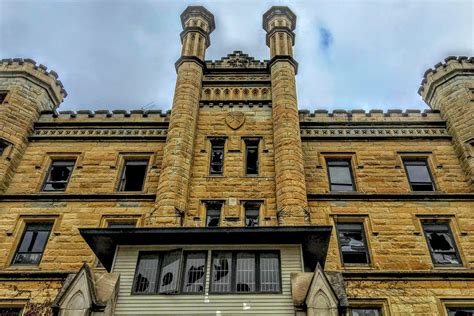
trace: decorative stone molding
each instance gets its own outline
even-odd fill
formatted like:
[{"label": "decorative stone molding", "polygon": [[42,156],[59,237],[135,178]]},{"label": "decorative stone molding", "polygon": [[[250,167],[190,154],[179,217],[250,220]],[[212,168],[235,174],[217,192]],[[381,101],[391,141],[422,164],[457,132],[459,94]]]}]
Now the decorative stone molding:
[{"label": "decorative stone molding", "polygon": [[445,127],[414,127],[396,126],[394,127],[342,127],[312,128],[310,127],[301,129],[301,134],[302,138],[358,138],[362,139],[375,138],[398,137],[409,138],[417,137],[430,138],[451,138]]},{"label": "decorative stone molding", "polygon": [[271,100],[271,89],[266,87],[227,87],[207,87],[203,88],[201,100],[265,100]]},{"label": "decorative stone molding", "polygon": [[167,128],[95,128],[91,129],[87,128],[46,128],[42,129],[36,129],[30,137],[31,140],[64,138],[75,139],[105,139],[118,138],[126,140],[127,139],[166,139],[167,132]]},{"label": "decorative stone molding", "polygon": [[227,55],[227,56],[215,61],[206,61],[206,67],[209,69],[233,69],[237,68],[256,69],[267,69],[268,61],[255,60],[254,57],[250,57],[249,55],[244,53],[241,51],[234,51],[234,52]]}]

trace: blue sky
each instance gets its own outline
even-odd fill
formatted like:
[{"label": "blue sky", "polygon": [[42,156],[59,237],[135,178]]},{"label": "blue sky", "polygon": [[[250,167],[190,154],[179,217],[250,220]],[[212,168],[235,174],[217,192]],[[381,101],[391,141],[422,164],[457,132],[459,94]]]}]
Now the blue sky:
[{"label": "blue sky", "polygon": [[265,43],[265,33],[262,27],[262,14],[273,5],[288,5],[297,15],[295,58],[300,64],[297,78],[299,109],[350,109],[427,108],[417,93],[424,71],[450,55],[474,56],[474,0],[435,0],[391,1],[387,0],[269,1],[221,1],[73,0],[51,1],[19,0],[0,0],[0,58],[30,57],[56,71],[69,94],[59,110],[98,109],[137,109],[142,108],[167,109],[171,107],[175,82],[174,64],[180,53],[179,34],[181,30],[179,15],[188,5],[203,5],[216,16],[216,29],[211,35],[211,43],[205,59],[218,59],[235,50],[241,50],[258,59],[269,59],[269,50]]}]

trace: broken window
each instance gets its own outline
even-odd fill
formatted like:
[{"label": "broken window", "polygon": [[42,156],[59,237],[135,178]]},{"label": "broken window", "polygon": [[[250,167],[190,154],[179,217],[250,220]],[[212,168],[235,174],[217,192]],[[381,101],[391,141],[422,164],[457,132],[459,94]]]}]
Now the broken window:
[{"label": "broken window", "polygon": [[337,231],[340,249],[342,260],[344,264],[367,264],[370,262],[367,247],[363,225],[362,223],[337,223]]},{"label": "broken window", "polygon": [[125,160],[121,178],[119,186],[119,191],[142,191],[145,180],[147,169],[148,164],[148,160]]},{"label": "broken window", "polygon": [[212,139],[211,142],[211,146],[210,167],[210,175],[223,175],[223,171],[224,151],[225,139]]},{"label": "broken window", "polygon": [[258,175],[259,173],[259,166],[258,168],[259,160],[259,140],[250,139],[246,140],[245,139],[246,149],[246,155],[245,159],[246,165],[245,169],[246,171],[246,175]]},{"label": "broken window", "polygon": [[13,264],[39,264],[40,262],[51,231],[52,225],[51,223],[27,223],[20,243],[13,260]]},{"label": "broken window", "polygon": [[474,308],[448,308],[448,316],[474,316]]},{"label": "broken window", "polygon": [[280,291],[280,264],[278,252],[231,252],[219,251],[213,253],[211,281],[211,292],[216,293],[248,293],[265,292],[272,293]]},{"label": "broken window", "polygon": [[74,167],[75,161],[73,160],[53,160],[49,169],[45,182],[43,186],[43,191],[65,191],[67,186]]},{"label": "broken window", "polygon": [[221,211],[223,203],[218,201],[210,201],[205,203],[206,207],[206,226],[209,227],[216,227],[220,225],[220,221]]},{"label": "broken window", "polygon": [[245,215],[245,226],[247,227],[251,227],[258,226],[259,224],[259,219],[260,207],[261,203],[260,202],[256,202],[250,201],[251,202],[246,202],[244,203]]},{"label": "broken window", "polygon": [[327,164],[330,186],[330,191],[335,192],[351,191],[355,191],[355,187],[353,181],[350,159],[327,159]]},{"label": "broken window", "polygon": [[3,316],[18,316],[22,315],[22,308],[16,307],[0,307],[0,315]]},{"label": "broken window", "polygon": [[[0,91],[0,104],[4,104],[3,103],[5,100],[8,93],[9,92],[4,91]],[[0,315],[4,315],[2,314],[0,313]]]},{"label": "broken window", "polygon": [[[184,252],[178,248],[178,250],[155,252],[146,252],[140,253],[135,275],[133,289],[133,293],[140,294],[174,294],[179,293],[179,288],[184,293],[204,293],[204,286],[206,270],[206,252]],[[181,264],[184,259],[184,265]]]},{"label": "broken window", "polygon": [[412,191],[434,191],[435,189],[431,175],[428,167],[427,160],[415,159],[417,160],[403,160],[404,164]]},{"label": "broken window", "polygon": [[2,156],[5,151],[5,150],[8,146],[8,145],[0,141],[0,156]]},{"label": "broken window", "polygon": [[461,260],[456,247],[452,233],[447,223],[424,223],[423,227],[426,237],[432,258],[435,265],[461,265]]},{"label": "broken window", "polygon": [[381,316],[380,309],[376,308],[352,308],[351,311],[351,316]]}]

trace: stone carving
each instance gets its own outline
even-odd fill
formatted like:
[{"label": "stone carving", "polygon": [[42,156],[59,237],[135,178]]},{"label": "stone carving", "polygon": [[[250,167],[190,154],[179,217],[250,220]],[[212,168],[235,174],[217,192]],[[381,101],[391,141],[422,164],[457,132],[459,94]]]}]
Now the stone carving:
[{"label": "stone carving", "polygon": [[262,69],[266,69],[268,62],[264,61],[255,60],[254,57],[251,57],[241,51],[234,51],[233,53],[229,54],[225,57],[221,58],[221,60],[213,61],[206,61],[206,66],[208,69],[231,68],[245,68]]},{"label": "stone carving", "polygon": [[232,111],[234,112],[228,112],[225,119],[228,126],[235,130],[239,128],[244,124],[245,120],[245,114],[242,112],[236,111]]},{"label": "stone carving", "polygon": [[301,129],[301,136],[304,138],[319,137],[323,138],[330,137],[360,138],[375,137],[445,137],[449,138],[450,136],[445,128],[434,128],[430,127],[426,128],[393,127],[389,128],[384,128],[379,128],[309,128]]},{"label": "stone carving", "polygon": [[167,129],[133,128],[126,129],[120,128],[97,128],[93,129],[59,128],[49,128],[47,129],[36,129],[30,138],[34,139],[49,138],[104,138],[118,137],[123,138],[134,138],[138,137],[146,139],[147,138],[166,138],[167,133]]}]

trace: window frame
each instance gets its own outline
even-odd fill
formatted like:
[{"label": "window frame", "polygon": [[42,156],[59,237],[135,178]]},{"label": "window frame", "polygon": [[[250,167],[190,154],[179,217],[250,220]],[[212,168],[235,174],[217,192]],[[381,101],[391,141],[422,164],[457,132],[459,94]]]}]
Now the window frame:
[{"label": "window frame", "polygon": [[[212,250],[210,258],[209,285],[208,293],[214,295],[246,295],[261,294],[268,295],[275,294],[277,295],[282,293],[282,275],[281,254],[281,250]],[[255,254],[255,292],[240,292],[236,291],[236,275],[237,253],[251,253]],[[213,264],[216,253],[220,252],[227,252],[232,254],[231,281],[231,291],[227,292],[220,292],[212,291],[212,286],[213,282],[212,279],[214,271],[214,266]],[[273,292],[269,291],[260,291],[261,286],[260,265],[260,260],[261,254],[268,254],[268,253],[277,255],[279,271],[279,280],[278,278],[279,286],[278,291]]]},{"label": "window frame", "polygon": [[[146,181],[148,177],[148,175],[150,164],[150,157],[124,157],[122,164],[120,175],[118,179],[118,183],[116,189],[117,192],[122,192],[126,193],[129,192],[133,193],[140,192],[144,192],[145,190]],[[124,190],[126,184],[125,180],[125,176],[127,165],[130,162],[145,162],[146,164],[141,190],[138,191],[134,190]]]},{"label": "window frame", "polygon": [[[335,222],[336,229],[337,239],[340,257],[341,263],[344,267],[370,267],[372,264],[372,259],[369,250],[368,240],[365,227],[364,222],[358,221],[347,222],[345,221]],[[367,262],[365,263],[348,263],[344,262],[344,260],[341,242],[340,243],[339,232],[342,230],[338,227],[341,225],[348,225],[346,224],[353,225],[360,225],[363,239]]]},{"label": "window frame", "polygon": [[[226,138],[222,137],[209,137],[210,147],[209,154],[209,162],[208,167],[209,169],[208,176],[213,177],[220,177],[224,176],[225,166],[225,154],[226,142]],[[221,169],[220,173],[214,173],[212,168],[213,164],[212,158],[214,150],[214,146],[217,146],[217,144],[222,144],[222,154]]]},{"label": "window frame", "polygon": [[[242,201],[243,213],[243,226],[246,228],[253,227],[257,227],[261,226],[261,221],[262,217],[261,215],[263,203],[263,201],[257,200],[249,200],[245,201]],[[249,204],[258,204],[258,224],[255,226],[247,226],[246,220],[247,218],[247,207],[245,207]]]},{"label": "window frame", "polygon": [[[20,316],[24,314],[25,305],[24,307],[24,305],[20,307],[21,306],[11,305],[13,306],[3,305],[5,306],[0,306],[0,312],[3,309],[9,309],[18,310],[18,315]],[[0,315],[4,315],[6,314],[0,313]]]},{"label": "window frame", "polygon": [[[41,192],[66,192],[68,187],[77,163],[77,158],[61,157],[57,157],[59,158],[52,158],[48,168],[41,187]],[[54,164],[60,162],[71,162],[72,166],[71,171],[66,181],[64,181],[65,185],[65,186],[64,190],[47,190],[46,187],[49,184],[60,183],[59,181],[53,182],[47,180],[50,178],[51,171],[53,170]]]},{"label": "window frame", "polygon": [[[206,285],[206,279],[208,267],[208,262],[209,250],[184,250],[181,248],[177,249],[163,250],[152,251],[154,250],[139,251],[135,267],[134,276],[132,282],[131,291],[131,295],[201,295],[205,295]],[[203,292],[183,292],[184,281],[185,273],[184,268],[185,270],[187,255],[190,253],[200,253],[204,254],[204,263],[205,271],[203,283]],[[155,283],[156,283],[152,293],[148,293],[136,292],[135,287],[139,263],[142,256],[148,254],[154,254],[158,255],[158,265],[156,278]],[[176,292],[160,292],[159,289],[160,285],[160,281],[162,274],[162,261],[165,254],[173,252],[174,251],[180,251],[180,259],[178,275],[178,282],[176,288]]]},{"label": "window frame", "polygon": [[[21,234],[10,262],[10,266],[38,266],[40,265],[46,249],[48,243],[54,228],[55,222],[51,221],[37,221],[39,222],[31,221],[24,223],[23,229]],[[17,263],[16,261],[19,254],[19,251],[23,243],[26,234],[30,225],[50,225],[47,236],[38,260],[36,263]],[[40,253],[38,252],[21,252],[24,253]],[[47,231],[45,230],[39,230],[42,231]]]},{"label": "window frame", "polygon": [[[325,157],[328,181],[329,188],[329,192],[334,193],[342,193],[353,192],[357,192],[357,190],[354,173],[352,166],[352,157],[336,157],[333,156],[329,157]],[[352,190],[347,190],[341,191],[333,190],[332,187],[333,184],[331,179],[330,164],[331,162],[335,162],[336,161],[343,161],[347,162],[348,167],[350,175],[351,181]],[[339,184],[335,184],[333,185],[337,185]],[[344,185],[346,184],[341,184]]]},{"label": "window frame", "polygon": [[[402,157],[402,161],[403,167],[405,170],[406,179],[407,179],[410,187],[410,191],[413,192],[435,192],[437,191],[437,187],[431,170],[429,162],[428,157],[416,157],[404,156],[406,157]],[[413,187],[413,183],[417,184],[427,184],[427,182],[413,182],[411,181],[407,166],[407,161],[408,163],[413,162],[424,162],[431,181],[432,190],[414,190]]]},{"label": "window frame", "polygon": [[[222,223],[223,217],[223,213],[224,209],[225,201],[221,200],[208,200],[203,202],[205,210],[205,227],[210,227],[208,228],[216,227],[220,227]],[[208,205],[211,204],[220,204],[219,217],[218,225],[216,226],[208,226],[208,215],[209,209]]]},{"label": "window frame", "polygon": [[[9,96],[9,92],[11,91],[8,90],[0,90],[0,105],[2,105],[6,103],[8,103]],[[2,98],[3,95],[3,100]]]},{"label": "window frame", "polygon": [[[437,268],[442,267],[463,267],[464,265],[459,248],[457,245],[457,241],[454,235],[449,222],[443,221],[439,221],[433,222],[425,221],[421,223],[424,236],[431,259],[433,266]],[[440,225],[438,226],[444,225],[447,229],[447,231],[450,235],[454,247],[455,255],[459,262],[458,264],[440,263],[435,262],[434,254],[429,243],[427,232],[425,226],[428,225]]]},{"label": "window frame", "polygon": [[378,306],[352,306],[354,307],[349,307],[349,316],[353,316],[353,310],[377,310],[379,315],[380,316],[384,316],[383,310],[384,309]]},{"label": "window frame", "polygon": [[[261,138],[244,138],[245,151],[244,152],[244,175],[247,177],[256,177],[260,176],[260,159],[261,157],[260,152],[260,148]],[[250,147],[252,147],[256,148],[257,155],[256,166],[256,173],[248,173],[248,151]]]}]

